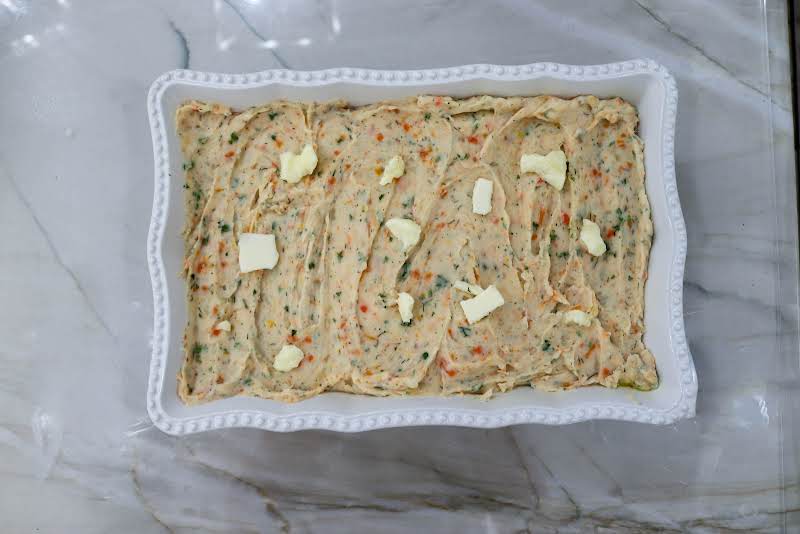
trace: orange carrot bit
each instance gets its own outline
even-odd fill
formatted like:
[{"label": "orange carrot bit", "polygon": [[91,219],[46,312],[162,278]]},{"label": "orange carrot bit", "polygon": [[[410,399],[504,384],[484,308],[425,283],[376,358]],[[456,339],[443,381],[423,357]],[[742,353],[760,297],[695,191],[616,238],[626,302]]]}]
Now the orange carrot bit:
[{"label": "orange carrot bit", "polygon": [[591,171],[591,176],[596,178],[601,176],[601,172],[596,168],[592,168]]},{"label": "orange carrot bit", "polygon": [[542,226],[543,223],[545,218],[546,212],[545,208],[541,207],[539,211],[538,224],[538,226]]},{"label": "orange carrot bit", "polygon": [[439,197],[443,199],[444,198],[446,198],[448,194],[448,190],[444,187],[441,187],[439,190]]},{"label": "orange carrot bit", "polygon": [[431,280],[432,276],[432,272],[426,272],[424,275],[424,280],[428,281]]},{"label": "orange carrot bit", "polygon": [[276,138],[275,143],[278,148],[281,148],[283,146],[283,142],[279,139],[277,139]]},{"label": "orange carrot bit", "polygon": [[421,159],[426,160],[430,154],[431,153],[431,149],[427,148],[428,149],[420,149],[419,152]]},{"label": "orange carrot bit", "polygon": [[359,308],[361,312],[366,313],[368,310],[368,306],[364,304],[361,304]]},{"label": "orange carrot bit", "polygon": [[421,275],[420,271],[418,269],[414,269],[411,273],[412,278],[416,279],[420,279]]},{"label": "orange carrot bit", "polygon": [[304,343],[306,344],[310,344],[312,342],[312,338],[309,336],[305,336],[303,340]]},{"label": "orange carrot bit", "polygon": [[234,150],[230,150],[224,154],[224,157],[229,158],[230,158],[235,155],[235,151]]},{"label": "orange carrot bit", "polygon": [[366,369],[364,372],[365,375],[367,376],[371,376],[373,375],[373,371],[370,369]]},{"label": "orange carrot bit", "polygon": [[216,316],[217,314],[218,316],[218,305],[217,307],[216,305],[212,307],[212,314]]},{"label": "orange carrot bit", "polygon": [[306,357],[307,361],[312,362],[313,362],[315,358],[314,355],[310,354],[309,353]]},{"label": "orange carrot bit", "polygon": [[335,185],[336,181],[336,178],[332,176],[328,179],[327,183],[332,186]]},{"label": "orange carrot bit", "polygon": [[602,379],[604,379],[608,377],[611,373],[611,371],[607,368],[603,367],[600,372],[600,375]]},{"label": "orange carrot bit", "polygon": [[383,174],[384,170],[385,169],[381,166],[377,166],[374,168],[374,172],[377,176],[381,176]]},{"label": "orange carrot bit", "polygon": [[615,231],[613,228],[609,228],[606,234],[607,239],[608,238],[610,238],[614,237],[616,232]]},{"label": "orange carrot bit", "polygon": [[379,132],[376,136],[376,140],[379,142],[381,142],[384,140],[384,136],[383,134]]},{"label": "orange carrot bit", "polygon": [[479,142],[479,140],[477,136],[471,135],[472,136],[468,136],[467,139],[468,143],[473,144],[478,144]]},{"label": "orange carrot bit", "polygon": [[474,354],[481,355],[483,354],[483,347],[479,345],[472,349],[472,353]]},{"label": "orange carrot bit", "polygon": [[216,379],[216,384],[220,384],[224,383],[224,377],[220,374],[219,374]]},{"label": "orange carrot bit", "polygon": [[406,132],[407,132],[411,129],[411,125],[405,122],[402,125],[403,130]]},{"label": "orange carrot bit", "polygon": [[456,375],[457,373],[455,370],[451,369],[447,369],[446,372],[448,376],[452,377]]},{"label": "orange carrot bit", "polygon": [[585,355],[586,359],[587,358],[591,357],[593,353],[598,347],[599,346],[595,343],[591,343],[589,349]]},{"label": "orange carrot bit", "polygon": [[570,216],[568,213],[564,212],[562,215],[562,221],[564,225],[569,225],[570,221]]},{"label": "orange carrot bit", "polygon": [[346,165],[345,163],[345,170],[349,170],[348,171],[351,169],[351,164],[347,163]]},{"label": "orange carrot bit", "polygon": [[217,328],[212,328],[211,331],[211,335],[215,337],[219,336],[221,332],[221,330]]},{"label": "orange carrot bit", "polygon": [[440,96],[438,96],[434,98],[434,102],[435,106],[441,106],[442,104],[442,97]]},{"label": "orange carrot bit", "polygon": [[341,151],[339,149],[335,149],[333,152],[335,156],[336,156],[340,155]]}]

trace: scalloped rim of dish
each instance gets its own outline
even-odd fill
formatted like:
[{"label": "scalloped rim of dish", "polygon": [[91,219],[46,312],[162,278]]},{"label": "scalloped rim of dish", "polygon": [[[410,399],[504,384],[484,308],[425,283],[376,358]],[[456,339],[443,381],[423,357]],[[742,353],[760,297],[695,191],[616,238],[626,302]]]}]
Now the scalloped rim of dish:
[{"label": "scalloped rim of dish", "polygon": [[[340,68],[312,71],[275,69],[246,74],[225,74],[183,70],[168,71],[154,81],[149,90],[147,104],[154,150],[155,172],[154,200],[147,242],[147,257],[154,297],[154,335],[147,393],[147,410],[155,426],[169,434],[180,435],[220,428],[249,427],[283,432],[307,429],[321,429],[348,432],[403,426],[444,425],[491,428],[523,423],[566,424],[595,419],[621,420],[657,424],[668,424],[694,415],[697,395],[697,377],[685,334],[683,311],[683,279],[687,247],[687,235],[677,190],[674,160],[674,141],[677,106],[677,87],[674,79],[665,67],[652,60],[641,59],[614,63],[588,66],[542,63],[512,66],[481,64],[422,70],[379,70],[355,68]],[[427,82],[438,83],[476,79],[499,80],[529,80],[543,77],[582,81],[605,80],[635,74],[657,75],[665,90],[666,100],[662,118],[662,176],[674,240],[669,276],[670,327],[669,336],[674,356],[678,359],[680,396],[675,404],[667,410],[612,403],[585,403],[576,407],[506,409],[499,413],[487,414],[475,410],[454,408],[440,409],[412,408],[404,410],[373,410],[354,416],[334,415],[317,411],[275,416],[262,410],[221,410],[209,415],[190,417],[174,417],[166,412],[161,401],[164,384],[169,341],[167,337],[168,298],[165,294],[167,283],[161,250],[167,213],[168,184],[170,172],[165,126],[160,100],[166,88],[173,83],[198,82],[213,88],[255,88],[277,83],[298,86],[321,85],[343,81],[368,85],[400,85]]]}]

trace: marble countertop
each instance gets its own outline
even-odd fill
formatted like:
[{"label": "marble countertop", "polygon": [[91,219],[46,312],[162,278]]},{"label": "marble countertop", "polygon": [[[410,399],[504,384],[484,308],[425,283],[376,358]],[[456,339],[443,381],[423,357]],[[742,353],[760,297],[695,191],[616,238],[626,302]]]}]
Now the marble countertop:
[{"label": "marble countertop", "polygon": [[[466,532],[795,532],[800,528],[799,443],[797,199],[794,170],[787,9],[784,0],[648,0],[589,2],[448,1],[238,0],[118,2],[0,0],[0,222],[9,231],[0,250],[0,507],[4,532]],[[144,408],[153,308],[144,250],[152,197],[152,154],[145,105],[147,87],[161,72],[178,67],[238,73],[280,66],[302,69],[334,67],[415,68],[486,62],[510,64],[543,61],[590,64],[648,56],[668,66],[678,81],[680,100],[676,141],[678,183],[689,235],[685,296],[686,327],[701,383],[696,418],[665,427],[601,421],[558,427],[530,425],[488,431],[452,428],[396,429],[349,435],[321,432],[274,434],[251,430],[219,431],[177,439],[152,427]]]}]

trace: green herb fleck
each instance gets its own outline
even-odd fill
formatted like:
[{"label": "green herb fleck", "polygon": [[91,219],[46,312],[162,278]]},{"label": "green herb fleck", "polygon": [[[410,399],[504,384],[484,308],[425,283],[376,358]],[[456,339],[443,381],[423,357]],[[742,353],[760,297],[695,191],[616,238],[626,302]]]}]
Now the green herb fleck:
[{"label": "green herb fleck", "polygon": [[427,351],[422,353],[422,358],[423,360],[427,360],[429,356],[429,354]]},{"label": "green herb fleck", "polygon": [[406,279],[408,276],[410,268],[410,264],[406,261],[401,267],[400,271],[398,275],[398,281],[402,281]]},{"label": "green herb fleck", "polygon": [[220,220],[218,223],[218,226],[221,233],[225,233],[229,231],[230,231],[230,226],[224,221]]},{"label": "green herb fleck", "polygon": [[268,116],[271,121],[275,119],[280,113],[278,112],[270,112],[269,111]]},{"label": "green herb fleck", "polygon": [[193,347],[192,348],[192,354],[195,360],[199,362],[201,359],[201,353],[205,351],[207,347],[203,344],[195,343]]},{"label": "green herb fleck", "polygon": [[186,171],[190,170],[194,168],[194,161],[192,160],[183,163],[183,170]]},{"label": "green herb fleck", "polygon": [[543,344],[542,346],[542,350],[546,352],[549,351],[553,350],[551,346],[551,344],[549,340],[545,339]]},{"label": "green herb fleck", "polygon": [[435,283],[436,288],[441,289],[441,288],[449,286],[450,284],[449,280],[445,277],[440,274],[437,274],[436,278]]},{"label": "green herb fleck", "polygon": [[235,143],[239,138],[238,134],[235,132],[231,132],[228,142],[231,144]]},{"label": "green herb fleck", "polygon": [[468,327],[463,326],[459,326],[458,329],[463,336],[468,338],[471,334],[471,329]]},{"label": "green herb fleck", "polygon": [[198,138],[198,143],[202,145],[206,144],[208,140],[208,137],[204,137],[206,136]]},{"label": "green herb fleck", "polygon": [[431,117],[431,113],[427,112],[424,115],[424,120],[429,121]]}]

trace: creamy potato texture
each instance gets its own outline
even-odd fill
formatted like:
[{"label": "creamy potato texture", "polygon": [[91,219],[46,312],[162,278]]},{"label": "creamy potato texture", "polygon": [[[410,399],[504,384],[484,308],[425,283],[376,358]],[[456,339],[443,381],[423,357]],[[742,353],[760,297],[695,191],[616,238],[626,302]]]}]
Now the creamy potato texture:
[{"label": "creamy potato texture", "polygon": [[[184,337],[185,359],[179,375],[179,396],[189,405],[241,394],[293,402],[330,390],[373,395],[442,394],[490,394],[520,386],[554,391],[590,385],[652,389],[659,384],[654,359],[643,343],[643,301],[653,224],[645,191],[642,143],[636,135],[637,110],[626,101],[585,96],[567,100],[548,96],[517,98],[475,97],[463,100],[424,96],[354,108],[343,102],[304,104],[279,101],[237,112],[219,104],[187,102],[177,111],[177,127],[185,162],[185,275],[189,314]],[[280,258],[274,268],[241,274],[238,259],[238,236],[245,233],[274,234]],[[560,191],[534,172],[521,172],[522,155],[544,155],[562,150],[567,160],[566,180]],[[505,302],[478,322],[469,325],[459,302],[474,297],[455,286],[496,287]],[[280,179],[281,153],[300,154],[307,144],[314,148],[318,161],[313,172],[292,184]],[[584,218],[597,224],[607,248],[599,257],[588,253],[579,238]],[[419,241],[407,248],[385,225],[390,219],[408,219],[421,227]],[[486,215],[473,213],[472,193],[478,178],[492,181],[491,208]],[[275,358],[285,345],[295,345],[304,354],[296,368],[276,370]],[[400,292],[414,298],[411,322],[402,322],[397,304]],[[401,176],[381,185],[386,166],[398,155],[405,166]]]}]

